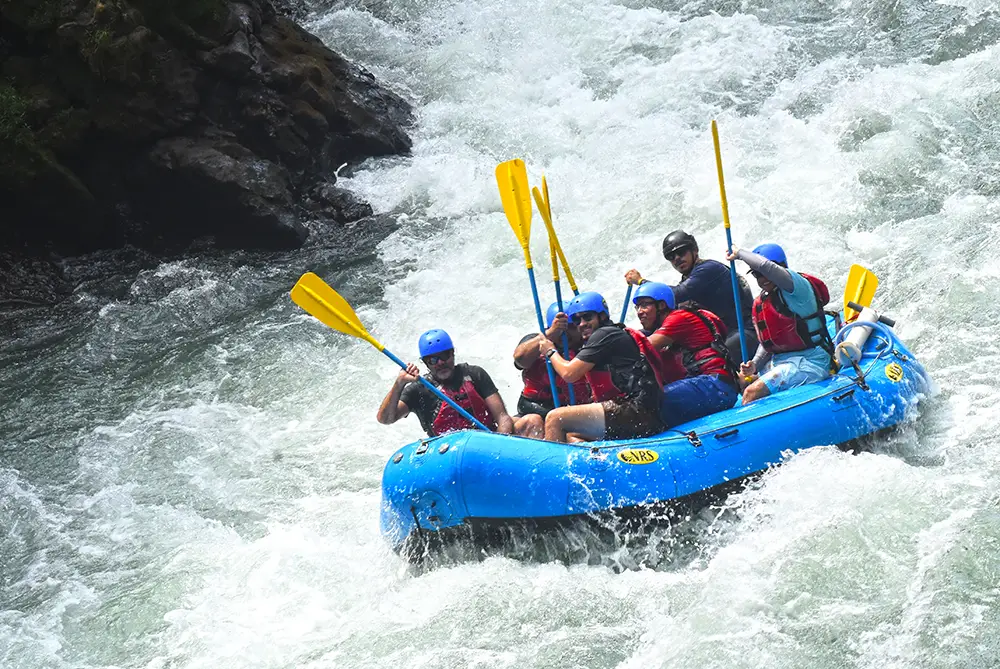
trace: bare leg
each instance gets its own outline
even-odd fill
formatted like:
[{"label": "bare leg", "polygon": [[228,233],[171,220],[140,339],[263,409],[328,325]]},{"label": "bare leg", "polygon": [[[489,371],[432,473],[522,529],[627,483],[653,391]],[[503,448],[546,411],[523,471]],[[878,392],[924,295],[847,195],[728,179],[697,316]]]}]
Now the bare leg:
[{"label": "bare leg", "polygon": [[545,419],[545,436],[546,440],[565,443],[567,439],[567,432],[574,432],[574,437],[583,440],[594,440],[602,438],[605,432],[605,416],[603,404],[598,403],[582,405],[562,407],[552,410]]},{"label": "bare leg", "polygon": [[533,439],[542,439],[544,436],[544,421],[542,417],[536,414],[530,414],[514,419],[514,430],[517,435]]},{"label": "bare leg", "polygon": [[771,394],[769,389],[765,383],[759,379],[749,385],[743,392],[742,404],[745,405],[757,400],[768,396]]}]

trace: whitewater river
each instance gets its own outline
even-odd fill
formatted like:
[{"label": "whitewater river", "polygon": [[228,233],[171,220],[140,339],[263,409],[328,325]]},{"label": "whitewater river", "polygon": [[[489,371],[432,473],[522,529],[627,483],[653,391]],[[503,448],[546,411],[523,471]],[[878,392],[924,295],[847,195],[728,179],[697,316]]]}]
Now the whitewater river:
[{"label": "whitewater river", "polygon": [[[934,2],[754,0],[746,1],[351,0],[314,16],[309,28],[415,102],[414,155],[372,163],[341,179],[402,225],[352,264],[329,238],[281,257],[202,255],[160,264],[128,252],[98,255],[70,266],[81,287],[59,308],[5,314],[0,361],[0,667],[67,669],[574,667],[649,669],[994,667],[1000,665],[1000,347],[996,335],[1000,314],[1000,14],[985,0]],[[798,455],[720,509],[707,510],[644,550],[540,560],[493,557],[417,572],[385,548],[377,529],[381,467],[397,446],[420,435],[415,418],[384,428],[373,416],[397,369],[368,345],[325,329],[291,304],[286,293],[302,271],[315,270],[346,296],[375,335],[402,357],[413,360],[418,333],[439,326],[453,334],[460,359],[487,367],[511,408],[520,389],[509,353],[535,322],[520,250],[501,212],[493,172],[497,161],[523,156],[533,183],[547,175],[557,229],[578,282],[621,308],[624,269],[674,281],[659,251],[661,236],[679,226],[695,233],[705,256],[721,258],[724,245],[709,123],[720,121],[735,243],[782,242],[793,266],[819,274],[840,296],[850,263],[863,262],[882,279],[874,304],[899,320],[898,331],[927,366],[938,388],[911,423],[861,456],[821,447]],[[542,234],[533,243],[545,303],[553,298]]]}]

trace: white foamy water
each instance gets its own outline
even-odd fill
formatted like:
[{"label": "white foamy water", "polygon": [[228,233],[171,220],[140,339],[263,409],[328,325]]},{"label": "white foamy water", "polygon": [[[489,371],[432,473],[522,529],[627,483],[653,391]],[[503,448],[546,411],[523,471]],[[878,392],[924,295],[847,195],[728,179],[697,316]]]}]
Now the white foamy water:
[{"label": "white foamy water", "polygon": [[[316,248],[267,262],[199,257],[161,265],[104,286],[84,284],[70,306],[21,319],[0,352],[0,569],[0,666],[33,668],[386,667],[789,667],[989,667],[999,664],[1000,460],[997,456],[1000,292],[994,242],[1000,229],[1000,18],[990,3],[766,2],[345,2],[315,17],[312,30],[415,101],[414,155],[370,163],[342,182],[400,220],[401,228],[378,246],[377,259],[350,266]],[[580,286],[604,292],[614,312],[622,306],[624,269],[675,281],[659,251],[662,235],[679,226],[697,235],[704,256],[721,258],[724,242],[709,123],[720,123],[734,237],[738,246],[780,240],[795,266],[821,275],[838,294],[852,261],[870,266],[882,280],[874,301],[899,321],[898,331],[926,364],[940,390],[912,423],[858,457],[828,447],[801,453],[751,488],[679,528],[682,558],[643,567],[642,556],[602,555],[542,563],[497,557],[415,573],[385,547],[376,529],[381,468],[395,447],[420,435],[415,418],[384,428],[374,414],[397,369],[365,343],[335,334],[291,306],[286,293],[300,272],[314,269],[350,299],[373,334],[404,359],[415,359],[415,337],[432,326],[450,331],[461,359],[487,367],[511,408],[520,389],[509,353],[535,320],[520,250],[501,210],[493,173],[497,162],[522,156],[534,184],[547,175],[557,231]],[[537,216],[533,248],[543,306],[553,299],[543,229]]]}]

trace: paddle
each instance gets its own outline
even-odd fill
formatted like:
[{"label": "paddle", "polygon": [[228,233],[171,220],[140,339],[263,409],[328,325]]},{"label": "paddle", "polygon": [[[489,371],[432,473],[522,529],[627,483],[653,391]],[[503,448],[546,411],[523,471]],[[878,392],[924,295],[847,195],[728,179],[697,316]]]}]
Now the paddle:
[{"label": "paddle", "polygon": [[[722,212],[727,241],[728,251],[732,253],[732,244],[730,224],[721,153],[719,136],[716,122],[713,118],[711,124],[720,190]],[[742,362],[746,362],[749,359],[745,335],[741,300],[739,291],[738,278],[736,270],[735,261],[730,261],[730,267],[733,293],[740,339]]]},{"label": "paddle", "polygon": [[[548,234],[551,265],[557,303],[559,312],[564,311],[559,270],[560,250],[551,217],[551,211],[548,196],[547,183],[543,175],[542,180],[542,192],[537,187],[533,188],[532,192],[537,206],[545,224]],[[563,343],[563,354],[566,360],[569,360],[568,335],[564,332],[562,337]],[[569,405],[575,405],[575,395],[572,383],[568,385],[568,393]],[[575,292],[575,286],[571,280],[571,284]],[[566,270],[569,275],[568,264]]]},{"label": "paddle", "polygon": [[[406,364],[387,349],[369,333],[347,301],[315,274],[310,272],[302,275],[291,291],[290,296],[297,305],[329,327],[338,331],[365,340],[402,368],[406,370]],[[464,418],[483,430],[489,432],[489,428],[469,413],[422,376],[417,379],[442,400],[458,411]]]},{"label": "paddle", "polygon": [[849,323],[855,320],[860,314],[860,309],[852,308],[851,303],[857,306],[865,307],[870,306],[873,296],[877,288],[879,281],[874,273],[858,264],[853,264],[850,269],[845,289],[843,310],[845,323]]},{"label": "paddle", "polygon": [[544,176],[542,178],[542,189],[540,192],[538,187],[534,187],[532,191],[548,233],[550,244],[550,250],[554,246],[566,276],[574,295],[578,295],[579,291],[560,244],[552,223],[551,213],[546,180]]},{"label": "paddle", "polygon": [[627,316],[628,311],[628,307],[631,295],[632,289],[632,285],[628,284],[626,293],[623,304],[621,315],[619,321],[620,323],[624,323]]},{"label": "paddle", "polygon": [[[496,169],[496,177],[502,204],[509,223],[522,248],[531,288],[540,332],[544,334],[545,329],[540,306],[529,246],[530,236],[530,227],[532,208],[525,164],[519,158],[499,164]],[[554,407],[559,407],[558,394],[554,373],[550,361],[546,358],[546,366],[549,378]]]}]

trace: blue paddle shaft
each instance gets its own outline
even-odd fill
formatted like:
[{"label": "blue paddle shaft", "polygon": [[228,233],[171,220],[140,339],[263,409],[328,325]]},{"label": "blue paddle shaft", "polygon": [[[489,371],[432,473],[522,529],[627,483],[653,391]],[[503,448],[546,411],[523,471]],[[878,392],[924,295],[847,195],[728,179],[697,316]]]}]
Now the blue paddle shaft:
[{"label": "blue paddle shaft", "polygon": [[[545,331],[544,322],[541,311],[537,288],[533,268],[527,269],[535,307],[536,315],[540,332],[544,335]],[[558,392],[555,378],[555,374],[550,360],[546,357],[546,367],[550,383],[550,386],[553,398],[553,407],[557,409],[560,405],[558,399]]]},{"label": "blue paddle shaft", "polygon": [[[563,312],[563,305],[560,282],[557,279],[554,283],[555,287],[557,305],[560,312]],[[568,361],[570,358],[569,354],[568,337],[564,331],[563,336],[563,357]],[[567,384],[568,388],[568,393],[569,405],[575,405],[575,394],[572,384]]]},{"label": "blue paddle shaft", "polygon": [[[730,262],[731,275],[734,299],[734,305],[736,310],[737,322],[739,333],[742,359],[741,362],[747,362],[749,358],[747,349],[742,310],[742,306],[735,260]],[[729,253],[732,253],[732,244],[730,227],[726,226],[726,233]]]},{"label": "blue paddle shaft", "polygon": [[632,284],[628,284],[628,286],[625,297],[619,322],[624,323],[627,316],[628,311],[628,307],[631,296],[632,290]]},{"label": "blue paddle shaft", "polygon": [[[471,422],[484,431],[491,432],[489,428],[473,416],[459,405],[451,398],[446,395],[422,376],[418,376],[418,380],[422,383],[438,397],[458,411],[465,419]],[[405,370],[407,365],[386,348],[381,351],[395,363]]]}]

